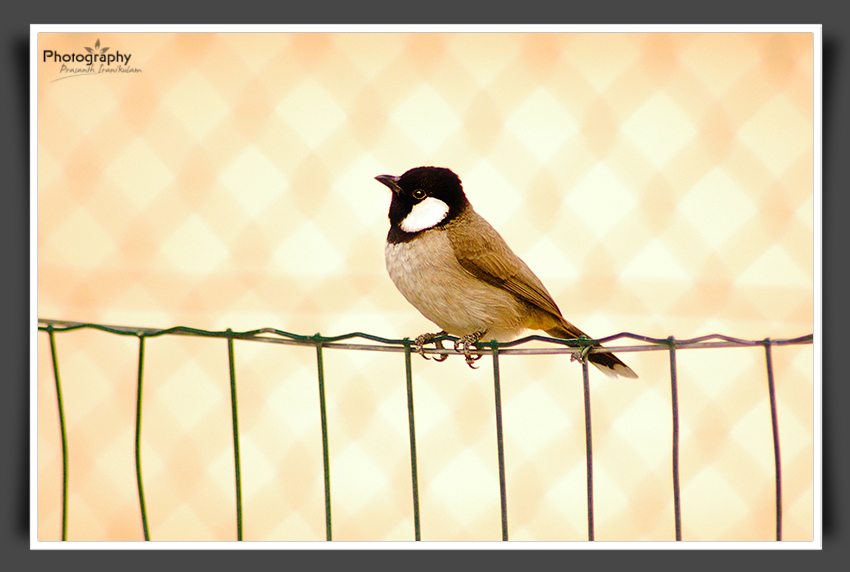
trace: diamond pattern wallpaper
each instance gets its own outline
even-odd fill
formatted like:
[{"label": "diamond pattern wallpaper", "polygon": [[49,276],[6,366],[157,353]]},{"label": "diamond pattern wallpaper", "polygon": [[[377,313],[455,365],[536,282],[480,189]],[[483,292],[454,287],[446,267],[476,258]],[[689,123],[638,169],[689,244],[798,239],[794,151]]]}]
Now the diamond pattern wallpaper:
[{"label": "diamond pattern wallpaper", "polygon": [[[268,326],[300,334],[364,332],[395,339],[437,330],[397,293],[383,266],[390,192],[373,177],[427,164],[449,167],[460,176],[470,201],[541,278],[568,319],[596,338],[626,331],[650,336],[686,338],[715,333],[750,339],[798,337],[814,329],[814,40],[812,33],[42,33],[38,34],[37,213],[38,317],[130,326],[249,330]],[[152,540],[233,540],[237,536],[227,341],[167,336],[146,340],[141,448],[148,523]],[[763,347],[678,351],[682,530],[684,540],[770,540],[774,538],[774,458]],[[235,341],[245,540],[325,540],[322,443],[315,349]],[[404,360],[399,353],[324,351],[334,540],[413,540],[413,516]],[[68,436],[68,540],[142,540],[134,457],[138,340],[83,329],[56,336]],[[508,524],[512,540],[585,540],[587,535],[582,379],[580,366],[563,356],[504,356],[501,366]],[[492,364],[487,357],[472,371],[456,356],[441,364],[412,356],[422,540],[499,540],[501,536]],[[657,351],[621,354],[640,379],[614,381],[592,371],[595,527],[597,540],[673,540],[669,355]],[[783,473],[783,540],[812,540],[814,513],[814,357],[812,345],[773,348]],[[61,539],[62,453],[49,338],[38,334],[38,540]],[[106,64],[61,59],[90,51],[126,58]]]}]

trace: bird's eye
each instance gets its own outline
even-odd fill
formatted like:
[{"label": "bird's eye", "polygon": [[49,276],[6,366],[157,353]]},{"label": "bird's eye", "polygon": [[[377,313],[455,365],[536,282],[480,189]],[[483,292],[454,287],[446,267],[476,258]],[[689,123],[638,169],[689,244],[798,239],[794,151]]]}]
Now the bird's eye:
[{"label": "bird's eye", "polygon": [[412,197],[416,200],[418,201],[423,199],[427,196],[426,195],[425,191],[419,188],[416,188],[412,193]]}]

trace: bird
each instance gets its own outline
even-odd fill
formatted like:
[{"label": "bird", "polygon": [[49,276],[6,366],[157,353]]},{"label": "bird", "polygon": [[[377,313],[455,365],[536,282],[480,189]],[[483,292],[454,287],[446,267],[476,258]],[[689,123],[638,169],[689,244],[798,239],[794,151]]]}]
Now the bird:
[{"label": "bird", "polygon": [[[390,278],[405,299],[425,317],[440,328],[441,332],[422,334],[414,340],[413,347],[425,358],[424,346],[430,342],[441,349],[446,335],[455,335],[454,350],[462,352],[470,368],[480,356],[478,341],[511,341],[527,330],[541,330],[553,337],[569,340],[590,337],[565,318],[542,282],[493,227],[475,210],[465,194],[460,178],[450,168],[423,166],[410,169],[399,176],[379,175],[374,178],[393,192],[388,214],[390,226],[385,245],[385,265]],[[577,358],[585,359],[610,377],[637,378],[637,374],[611,352],[592,352],[588,344]],[[434,358],[442,362],[449,354],[443,353]]]}]

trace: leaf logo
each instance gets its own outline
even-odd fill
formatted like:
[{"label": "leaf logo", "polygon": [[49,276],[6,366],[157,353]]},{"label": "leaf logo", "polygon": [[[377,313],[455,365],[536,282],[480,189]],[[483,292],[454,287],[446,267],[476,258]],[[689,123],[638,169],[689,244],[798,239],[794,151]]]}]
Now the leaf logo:
[{"label": "leaf logo", "polygon": [[110,49],[107,47],[100,49],[100,42],[98,38],[93,48],[86,47],[84,48],[89,54],[98,55],[104,54]]}]

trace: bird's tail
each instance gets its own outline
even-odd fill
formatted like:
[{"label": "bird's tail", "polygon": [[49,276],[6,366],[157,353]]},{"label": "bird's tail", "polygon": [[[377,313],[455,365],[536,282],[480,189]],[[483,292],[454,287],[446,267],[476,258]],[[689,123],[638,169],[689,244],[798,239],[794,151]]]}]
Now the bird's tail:
[{"label": "bird's tail", "polygon": [[[609,377],[616,378],[619,376],[626,378],[635,379],[638,377],[634,371],[612,353],[588,353],[587,360]],[[589,337],[580,330],[565,320],[563,324],[555,327],[545,332],[551,336],[564,339],[573,339],[583,336]]]}]

